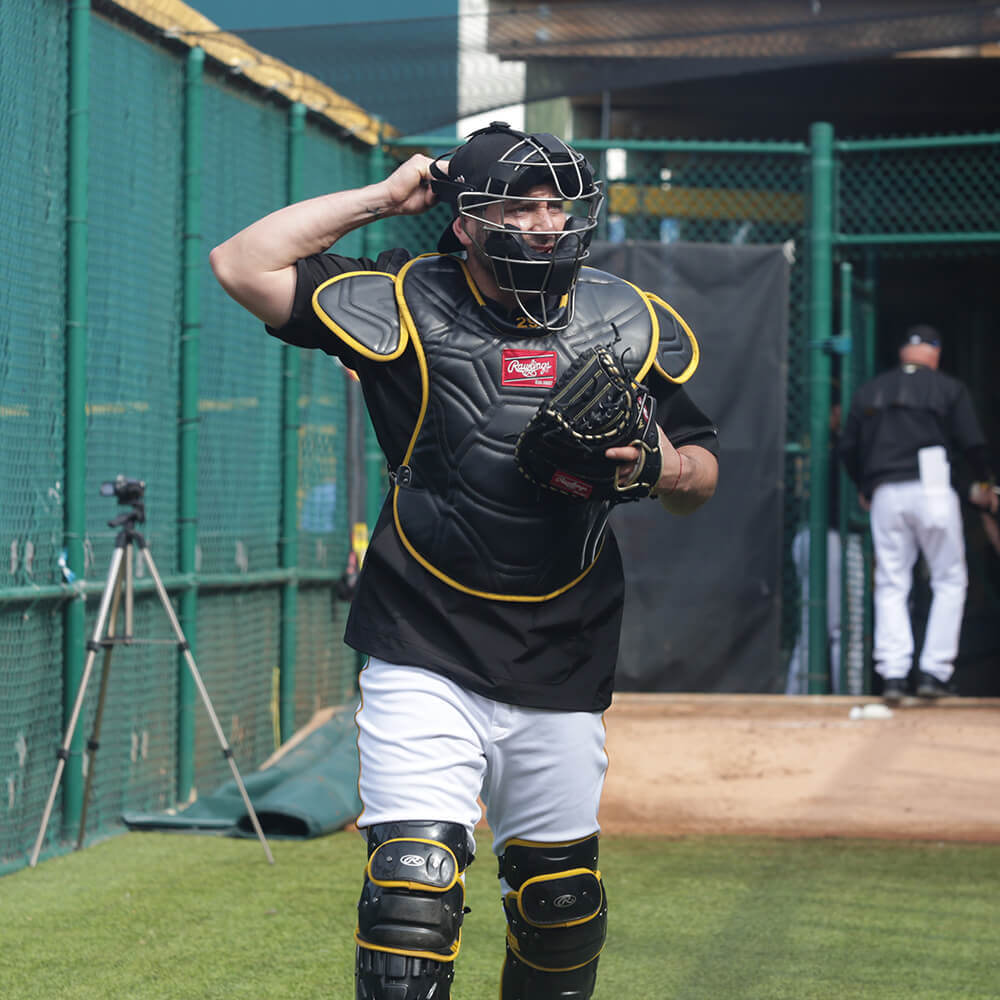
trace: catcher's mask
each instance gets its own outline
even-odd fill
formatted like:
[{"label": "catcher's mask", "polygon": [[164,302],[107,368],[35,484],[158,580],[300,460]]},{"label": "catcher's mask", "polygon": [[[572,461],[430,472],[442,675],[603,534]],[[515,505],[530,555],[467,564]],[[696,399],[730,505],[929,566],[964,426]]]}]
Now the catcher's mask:
[{"label": "catcher's mask", "polygon": [[[550,330],[564,329],[573,318],[575,285],[581,265],[589,256],[589,247],[604,197],[587,160],[559,138],[547,133],[528,134],[512,129],[504,122],[495,122],[471,134],[467,142],[441,158],[448,160],[448,174],[436,162],[431,165],[432,188],[438,199],[451,205],[460,219],[478,221],[482,227],[465,227],[471,239],[490,264],[498,288],[513,294],[520,309],[533,321]],[[534,249],[523,230],[505,219],[508,206],[532,201],[550,203],[553,196],[525,198],[524,192],[541,185],[552,185],[556,199],[564,203],[565,221],[561,230],[530,230],[530,237],[535,242],[552,237],[550,249]],[[464,249],[449,224],[437,246],[443,254]],[[499,212],[487,212],[491,206],[499,206]]]}]

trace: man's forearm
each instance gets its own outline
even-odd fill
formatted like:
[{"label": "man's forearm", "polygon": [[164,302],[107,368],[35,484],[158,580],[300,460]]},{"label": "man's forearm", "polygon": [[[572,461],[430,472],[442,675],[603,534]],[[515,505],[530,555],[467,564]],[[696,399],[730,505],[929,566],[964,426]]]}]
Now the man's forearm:
[{"label": "man's forearm", "polygon": [[718,462],[715,456],[707,449],[694,445],[685,445],[677,449],[677,454],[680,459],[677,475],[672,483],[666,489],[657,491],[658,498],[665,509],[674,515],[686,515],[696,510],[706,502],[715,492],[718,476]]},{"label": "man's forearm", "polygon": [[216,278],[231,297],[271,326],[279,327],[286,323],[291,313],[295,290],[295,262],[299,259],[326,250],[346,234],[388,212],[391,205],[382,183],[363,188],[328,194],[282,208],[255,222],[212,250],[210,260]]}]

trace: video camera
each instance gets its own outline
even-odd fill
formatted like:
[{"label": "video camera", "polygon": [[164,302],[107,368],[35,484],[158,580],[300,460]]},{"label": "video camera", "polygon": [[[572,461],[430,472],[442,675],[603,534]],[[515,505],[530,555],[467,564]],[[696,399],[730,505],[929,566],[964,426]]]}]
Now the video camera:
[{"label": "video camera", "polygon": [[145,481],[134,479],[129,479],[122,475],[118,475],[114,481],[105,481],[100,488],[100,494],[107,497],[115,496],[120,505],[140,503],[143,497],[146,485]]}]

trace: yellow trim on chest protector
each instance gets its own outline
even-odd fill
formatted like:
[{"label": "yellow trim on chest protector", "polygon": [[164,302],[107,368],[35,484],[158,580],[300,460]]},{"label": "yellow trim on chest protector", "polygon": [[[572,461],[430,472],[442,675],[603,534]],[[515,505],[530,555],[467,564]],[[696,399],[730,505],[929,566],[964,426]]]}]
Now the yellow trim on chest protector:
[{"label": "yellow trim on chest protector", "polygon": [[[659,351],[666,346],[662,333],[659,339],[658,352],[655,363],[658,373],[674,384],[682,384],[688,381],[698,367],[700,359],[700,350],[698,342],[693,332],[685,320],[670,304],[654,293],[642,292],[655,315],[657,307],[662,307],[674,322],[676,336],[673,341],[680,343],[686,337],[691,354],[690,360],[678,374],[671,374],[660,363]],[[656,321],[659,329],[663,331],[663,325],[657,317]],[[678,352],[683,356],[685,352],[683,345]],[[680,331],[675,327],[679,323]]]},{"label": "yellow trim on chest protector", "polygon": [[[317,287],[312,296],[313,311],[322,323],[351,348],[372,361],[392,361],[402,355],[408,344],[407,328],[400,323],[396,307],[396,276],[386,272],[374,271],[351,271],[334,276]],[[351,282],[366,281],[367,288],[355,298],[351,297]],[[372,284],[372,280],[385,282],[385,287],[381,289]]]}]

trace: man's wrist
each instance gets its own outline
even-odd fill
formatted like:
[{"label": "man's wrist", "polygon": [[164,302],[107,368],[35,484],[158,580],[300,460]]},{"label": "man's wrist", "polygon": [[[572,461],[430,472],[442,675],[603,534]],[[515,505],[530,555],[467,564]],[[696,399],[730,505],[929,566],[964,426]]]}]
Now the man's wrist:
[{"label": "man's wrist", "polygon": [[677,489],[680,483],[684,468],[683,455],[677,451],[678,463],[678,467],[677,472],[670,486],[665,490],[661,491],[658,495],[661,497],[666,497],[672,495]]}]

